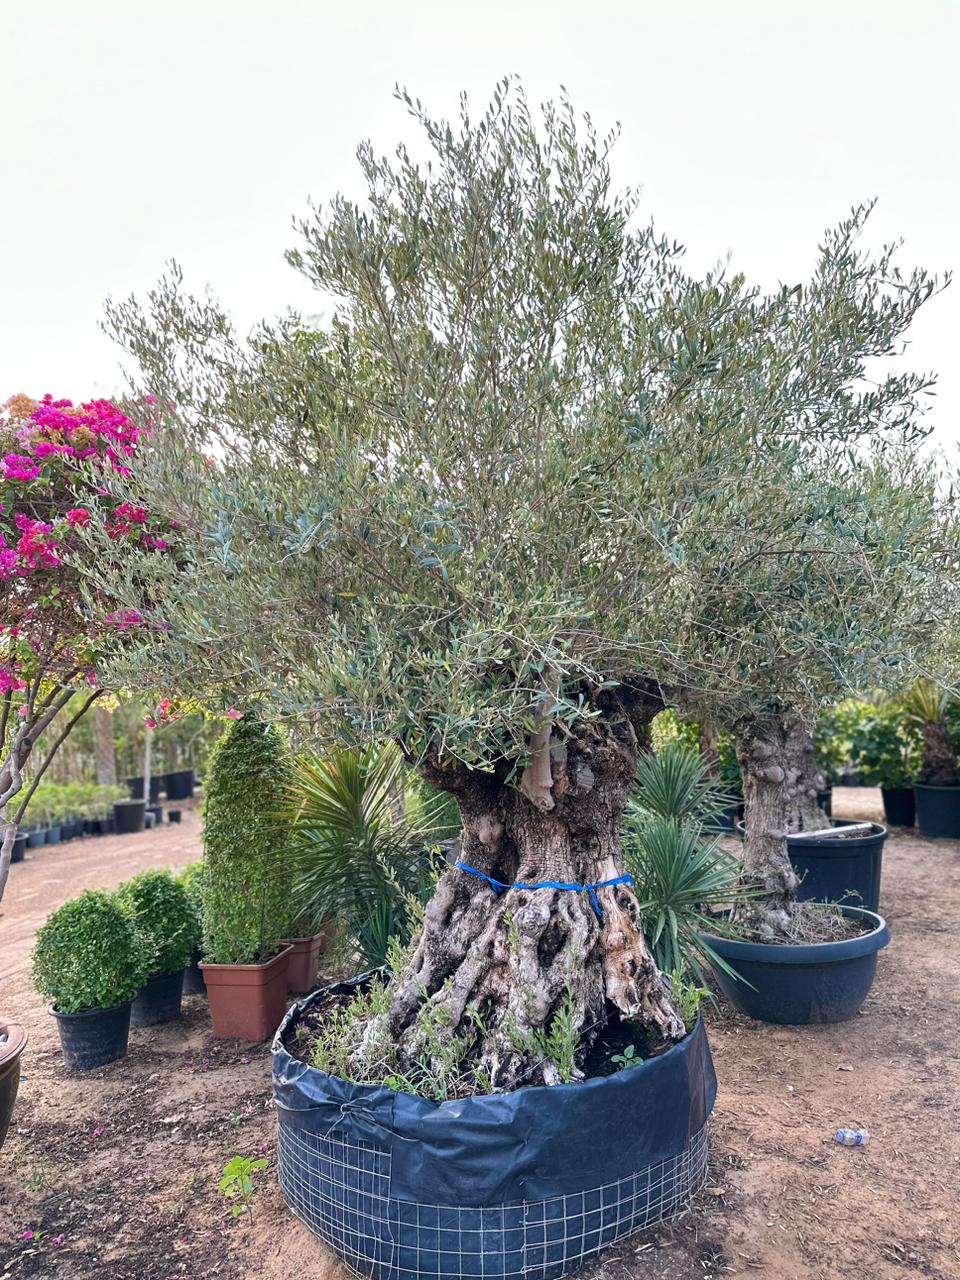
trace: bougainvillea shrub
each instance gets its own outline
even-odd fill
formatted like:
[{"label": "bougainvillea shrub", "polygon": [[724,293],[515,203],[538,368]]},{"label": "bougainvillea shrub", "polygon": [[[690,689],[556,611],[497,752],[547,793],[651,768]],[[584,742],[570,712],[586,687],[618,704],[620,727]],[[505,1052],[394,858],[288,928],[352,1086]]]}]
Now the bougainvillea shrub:
[{"label": "bougainvillea shrub", "polygon": [[[163,553],[171,537],[169,525],[154,520],[144,506],[112,496],[112,481],[129,475],[129,465],[143,432],[117,404],[101,399],[79,404],[47,396],[39,400],[16,394],[0,410],[0,782],[0,897],[3,892],[16,823],[24,801],[23,769],[37,741],[61,710],[71,709],[66,732],[99,695],[98,658],[132,628],[154,625],[141,611],[118,608],[107,597],[84,588],[84,534],[96,520],[118,558],[131,548]],[[48,759],[66,733],[62,731],[48,747]],[[33,774],[38,780],[45,762]]]}]

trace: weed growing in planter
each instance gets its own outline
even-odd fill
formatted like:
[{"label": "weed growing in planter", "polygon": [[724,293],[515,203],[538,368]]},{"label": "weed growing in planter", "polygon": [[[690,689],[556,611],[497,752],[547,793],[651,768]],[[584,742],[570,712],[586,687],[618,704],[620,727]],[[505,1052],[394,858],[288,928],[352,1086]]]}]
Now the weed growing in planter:
[{"label": "weed growing in planter", "polygon": [[617,1066],[621,1071],[627,1069],[644,1064],[644,1059],[639,1054],[636,1048],[633,1044],[628,1044],[621,1053],[615,1054],[611,1056],[611,1062]]},{"label": "weed growing in planter", "polygon": [[59,908],[39,931],[33,954],[33,975],[38,991],[47,998],[58,1013],[78,1013],[93,1009],[110,1009],[132,999],[157,961],[153,944],[138,928],[132,912],[114,894],[88,890]]},{"label": "weed growing in planter", "polygon": [[672,998],[687,1028],[691,1028],[696,1020],[702,1000],[712,996],[708,987],[697,985],[689,980],[686,971],[682,968],[676,968],[669,973]]}]

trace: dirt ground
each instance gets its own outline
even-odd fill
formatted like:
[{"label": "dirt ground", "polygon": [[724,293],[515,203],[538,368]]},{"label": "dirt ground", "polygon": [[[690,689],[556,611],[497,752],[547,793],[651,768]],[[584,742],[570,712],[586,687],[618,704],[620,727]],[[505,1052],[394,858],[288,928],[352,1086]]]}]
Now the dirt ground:
[{"label": "dirt ground", "polygon": [[[860,1017],[843,1025],[790,1029],[756,1024],[725,1009],[707,1014],[720,1088],[713,1124],[710,1178],[691,1209],[673,1224],[630,1238],[580,1274],[587,1280],[709,1280],[720,1277],[775,1280],[960,1280],[960,957],[951,939],[960,909],[960,844],[896,835],[886,845],[882,902],[894,939],[881,955],[877,983]],[[50,909],[85,886],[113,886],[147,864],[180,867],[200,849],[198,817],[185,812],[183,825],[136,837],[105,837],[43,850],[13,869],[0,923],[0,1000],[7,1015],[26,1024],[31,1036],[21,1093],[0,1162],[0,1276],[17,1280],[46,1275],[71,1280],[340,1280],[349,1273],[286,1210],[272,1175],[275,1146],[267,1048],[212,1041],[203,997],[188,998],[182,1024],[132,1032],[128,1058],[81,1078],[64,1073],[54,1025],[29,981],[29,951],[35,930]],[[267,1157],[251,1220],[234,1221],[216,1186],[223,1164],[237,1154]],[[835,793],[835,811],[842,816],[879,817],[878,793],[847,788]],[[840,1125],[867,1127],[872,1139],[865,1149],[838,1148],[830,1139]]]}]

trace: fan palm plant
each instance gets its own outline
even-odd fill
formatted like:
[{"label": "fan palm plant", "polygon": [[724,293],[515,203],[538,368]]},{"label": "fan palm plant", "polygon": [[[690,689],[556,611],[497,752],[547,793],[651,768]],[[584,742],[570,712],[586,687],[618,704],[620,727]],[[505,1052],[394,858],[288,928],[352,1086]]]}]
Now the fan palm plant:
[{"label": "fan palm plant", "polygon": [[708,766],[696,749],[691,749],[681,739],[665,742],[659,751],[640,756],[636,767],[635,786],[628,813],[638,808],[647,813],[672,818],[678,822],[691,821],[707,826],[717,825],[726,811],[737,802],[737,797],[724,793],[721,781],[710,777]]},{"label": "fan palm plant", "polygon": [[435,805],[427,798],[414,806],[403,803],[410,777],[399,751],[392,745],[373,745],[362,751],[340,750],[323,759],[303,754],[295,760],[289,805],[292,822],[292,852],[296,909],[317,919],[332,918],[340,922],[349,945],[369,968],[385,963],[391,937],[407,942],[419,908],[433,890],[442,860],[435,847],[443,826]]},{"label": "fan palm plant", "polygon": [[638,761],[635,792],[627,809],[621,838],[626,868],[633,875],[647,942],[662,972],[688,971],[704,984],[703,960],[737,977],[734,971],[703,939],[700,932],[724,933],[733,930],[728,917],[749,894],[743,885],[740,861],[720,848],[719,839],[707,836],[707,830],[731,802],[696,751],[678,741],[665,743],[658,753],[645,755]]},{"label": "fan palm plant", "polygon": [[951,743],[947,713],[950,696],[938,683],[926,676],[913,682],[901,695],[900,705],[908,720],[922,729],[923,739],[920,781],[928,785],[941,786],[960,786],[960,773],[956,754]]}]

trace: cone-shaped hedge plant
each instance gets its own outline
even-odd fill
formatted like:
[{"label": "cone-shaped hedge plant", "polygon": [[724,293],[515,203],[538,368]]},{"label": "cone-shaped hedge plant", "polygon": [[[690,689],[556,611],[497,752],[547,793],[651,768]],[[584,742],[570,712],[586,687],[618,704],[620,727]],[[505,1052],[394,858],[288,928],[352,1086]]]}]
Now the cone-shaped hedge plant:
[{"label": "cone-shaped hedge plant", "polygon": [[202,881],[203,949],[206,962],[223,964],[262,963],[276,953],[287,928],[290,901],[289,826],[279,814],[289,781],[290,758],[282,737],[277,728],[249,715],[235,722],[215,747],[205,786],[204,815],[204,873]]}]

